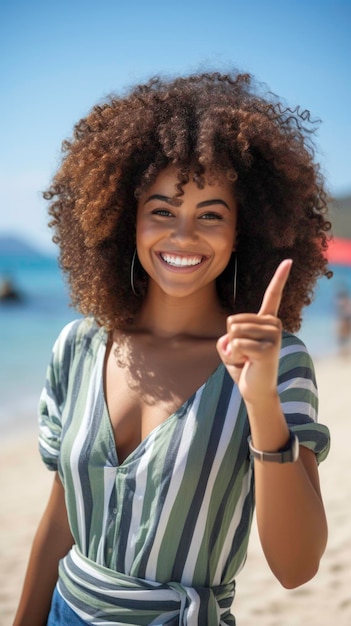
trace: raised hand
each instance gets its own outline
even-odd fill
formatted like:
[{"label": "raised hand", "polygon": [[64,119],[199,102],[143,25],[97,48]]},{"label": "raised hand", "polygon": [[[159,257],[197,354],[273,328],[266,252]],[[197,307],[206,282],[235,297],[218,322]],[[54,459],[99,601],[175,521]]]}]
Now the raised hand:
[{"label": "raised hand", "polygon": [[257,314],[245,313],[229,316],[227,320],[227,333],[218,340],[217,347],[220,356],[229,373],[238,386],[243,397],[246,402],[255,403],[276,392],[279,355],[282,327],[281,322],[277,316],[284,288],[288,278],[292,264],[292,260],[286,258],[277,268],[265,292],[260,309]]}]

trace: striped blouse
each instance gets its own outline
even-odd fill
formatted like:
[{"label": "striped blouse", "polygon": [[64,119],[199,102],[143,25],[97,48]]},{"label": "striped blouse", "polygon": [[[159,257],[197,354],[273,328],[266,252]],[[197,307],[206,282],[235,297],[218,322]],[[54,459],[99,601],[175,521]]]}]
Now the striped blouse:
[{"label": "striped blouse", "polygon": [[[104,396],[103,372],[107,333],[90,320],[79,320],[66,325],[56,342],[40,402],[40,451],[47,468],[58,471],[64,486],[68,515],[75,545],[59,565],[58,590],[69,605],[83,620],[96,625],[155,625],[220,626],[236,624],[231,611],[235,587],[234,580],[245,561],[254,505],[254,476],[248,448],[249,425],[244,403],[236,386],[223,365],[219,365],[197,392],[166,420],[153,430],[122,463],[118,461],[113,432]],[[329,433],[326,427],[317,423],[317,393],[312,362],[302,342],[291,334],[283,333],[278,386],[282,406],[291,430],[297,433],[301,444],[315,451],[319,462],[326,457],[329,447]]]}]

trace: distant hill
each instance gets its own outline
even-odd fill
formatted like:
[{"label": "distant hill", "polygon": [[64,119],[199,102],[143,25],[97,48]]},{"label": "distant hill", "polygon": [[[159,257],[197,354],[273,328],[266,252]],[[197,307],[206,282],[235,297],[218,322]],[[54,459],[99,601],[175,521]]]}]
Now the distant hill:
[{"label": "distant hill", "polygon": [[20,237],[3,235],[4,236],[0,236],[0,256],[15,257],[20,256],[30,258],[42,258],[46,256],[42,252],[38,250],[32,245],[21,238]]},{"label": "distant hill", "polygon": [[333,201],[330,205],[330,217],[332,224],[332,231],[335,237],[340,237],[344,238],[351,239],[351,195],[346,196],[338,198]]}]

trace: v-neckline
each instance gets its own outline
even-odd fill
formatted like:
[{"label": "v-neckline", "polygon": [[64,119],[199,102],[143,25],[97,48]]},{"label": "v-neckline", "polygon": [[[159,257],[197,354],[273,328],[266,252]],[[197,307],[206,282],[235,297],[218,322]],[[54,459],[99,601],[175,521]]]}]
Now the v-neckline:
[{"label": "v-neckline", "polygon": [[121,463],[119,460],[114,431],[109,411],[105,394],[104,376],[104,372],[106,353],[108,342],[108,335],[105,330],[100,347],[101,351],[100,374],[100,379],[101,391],[103,399],[103,408],[104,416],[112,443],[113,452],[115,459],[117,469],[122,467],[132,460],[132,458],[140,453],[140,449],[147,445],[148,440],[155,435],[155,433],[175,419],[179,414],[183,413],[186,406],[196,395],[202,391],[224,366],[222,362],[220,362],[207,378],[178,408],[159,424],[152,429],[126,457]]}]

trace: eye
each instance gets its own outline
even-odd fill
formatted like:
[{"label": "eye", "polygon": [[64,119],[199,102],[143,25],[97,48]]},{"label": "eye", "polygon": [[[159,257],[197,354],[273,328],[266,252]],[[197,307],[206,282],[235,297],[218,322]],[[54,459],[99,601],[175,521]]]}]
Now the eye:
[{"label": "eye", "polygon": [[220,214],[215,212],[210,211],[212,212],[207,212],[201,215],[200,214],[200,219],[205,220],[222,220],[223,218],[224,217]]},{"label": "eye", "polygon": [[153,215],[155,215],[163,217],[171,217],[174,215],[168,209],[162,208],[159,209],[154,209],[152,212]]}]

